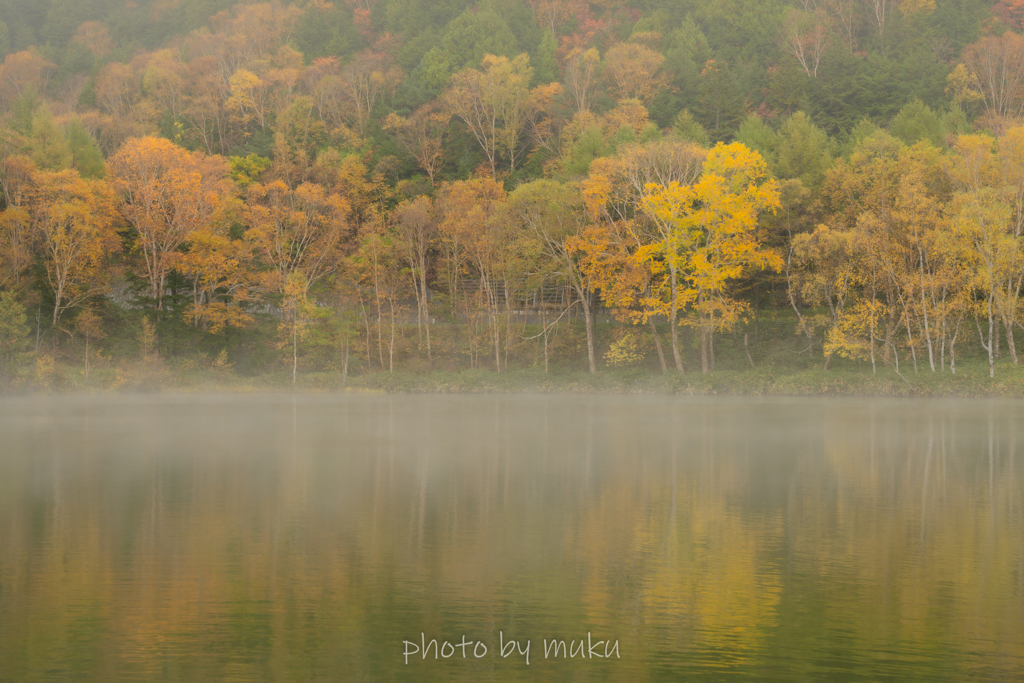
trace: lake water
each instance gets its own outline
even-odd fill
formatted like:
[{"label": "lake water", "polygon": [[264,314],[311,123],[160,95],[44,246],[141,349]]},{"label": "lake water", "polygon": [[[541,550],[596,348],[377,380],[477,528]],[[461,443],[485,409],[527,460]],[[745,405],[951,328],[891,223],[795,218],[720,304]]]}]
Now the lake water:
[{"label": "lake water", "polygon": [[704,399],[644,396],[139,396],[0,398],[0,681],[843,681],[1024,681],[1024,406],[1022,402],[781,399]]}]

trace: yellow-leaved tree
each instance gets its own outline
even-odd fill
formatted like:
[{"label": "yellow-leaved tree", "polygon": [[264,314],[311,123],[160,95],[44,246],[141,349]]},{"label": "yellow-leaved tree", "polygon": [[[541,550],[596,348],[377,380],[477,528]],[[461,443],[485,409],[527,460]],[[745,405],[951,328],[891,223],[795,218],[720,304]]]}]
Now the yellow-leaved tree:
[{"label": "yellow-leaved tree", "polygon": [[[638,258],[670,274],[659,291],[652,292],[651,310],[665,314],[676,325],[679,311],[689,310],[688,322],[701,332],[702,372],[707,373],[713,369],[713,334],[716,329],[728,329],[740,319],[747,309],[747,305],[731,296],[730,284],[749,268],[782,268],[782,260],[779,255],[762,247],[756,234],[758,214],[779,207],[779,191],[776,181],[767,178],[767,166],[759,153],[739,143],[725,145],[720,143],[708,153],[700,178],[693,185],[668,184],[648,184],[641,208],[655,221],[661,239],[642,246],[637,253]],[[677,338],[673,333],[673,351],[678,355]]]},{"label": "yellow-leaved tree", "polygon": [[110,260],[119,250],[118,224],[114,200],[106,182],[82,179],[75,170],[56,171],[38,171],[33,175],[34,187],[31,195],[30,212],[48,282],[54,295],[53,323],[55,327],[63,312],[107,291],[116,271]]},{"label": "yellow-leaved tree", "polygon": [[[664,240],[664,224],[659,224],[641,209],[649,184],[691,186],[700,179],[707,150],[690,142],[664,139],[640,144],[621,145],[613,157],[595,159],[590,166],[588,177],[581,183],[581,193],[591,223],[572,244],[582,271],[594,278],[594,287],[601,290],[601,297],[618,319],[635,323],[647,322],[664,371],[666,366],[654,318],[666,312],[662,303],[652,292],[667,293],[670,300],[674,300],[677,261],[649,260],[641,250],[643,246]],[[676,308],[672,308],[667,315],[672,338],[673,361],[677,370],[683,373],[684,367],[679,348]]]}]

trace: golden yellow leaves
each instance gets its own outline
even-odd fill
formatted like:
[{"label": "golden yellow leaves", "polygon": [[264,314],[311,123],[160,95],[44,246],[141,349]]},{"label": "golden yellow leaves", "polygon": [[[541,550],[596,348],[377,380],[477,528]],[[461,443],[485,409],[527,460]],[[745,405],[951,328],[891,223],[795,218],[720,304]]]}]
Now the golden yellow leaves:
[{"label": "golden yellow leaves", "polygon": [[714,358],[709,345],[715,329],[727,329],[738,321],[747,308],[728,295],[733,281],[751,268],[781,269],[782,261],[776,253],[762,248],[756,233],[758,217],[763,211],[774,211],[780,204],[778,183],[767,178],[767,167],[760,154],[738,143],[717,146],[709,152],[688,142],[664,140],[637,145],[625,145],[616,157],[596,159],[580,189],[589,219],[597,225],[584,231],[571,245],[586,269],[594,271],[604,296],[622,318],[642,321],[663,314],[669,321],[673,354],[677,370],[684,371],[676,326],[684,321],[702,330],[704,370],[709,371]]},{"label": "golden yellow leaves", "polygon": [[[683,290],[670,305],[677,306],[693,301],[700,311],[704,307],[710,312],[714,301],[724,301],[726,284],[750,267],[781,269],[781,259],[776,253],[762,249],[755,236],[757,217],[763,211],[776,209],[779,204],[779,191],[775,180],[765,181],[766,167],[760,155],[739,143],[726,146],[720,144],[709,153],[700,179],[694,185],[648,185],[642,204],[643,211],[654,219],[662,237],[661,242],[644,245],[637,253],[637,259],[663,262],[686,282]],[[716,308],[722,312],[732,310],[729,306]]]},{"label": "golden yellow leaves", "polygon": [[117,250],[119,238],[116,232],[117,222],[113,198],[105,182],[84,180],[73,170],[56,172],[39,172],[35,174],[31,210],[33,225],[43,244],[43,257],[48,281],[55,294],[53,321],[54,326],[63,311],[105,290],[115,273],[108,263],[109,255]]}]

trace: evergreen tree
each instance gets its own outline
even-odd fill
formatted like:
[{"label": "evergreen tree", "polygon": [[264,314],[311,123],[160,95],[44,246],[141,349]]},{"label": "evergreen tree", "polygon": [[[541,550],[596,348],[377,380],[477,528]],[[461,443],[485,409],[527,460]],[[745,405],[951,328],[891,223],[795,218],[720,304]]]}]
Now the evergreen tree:
[{"label": "evergreen tree", "polygon": [[707,131],[692,115],[688,109],[684,109],[676,118],[673,123],[673,129],[675,133],[680,139],[693,141],[702,146],[707,147],[711,145],[711,139]]},{"label": "evergreen tree", "polygon": [[826,133],[816,126],[804,112],[797,112],[785,122],[780,129],[778,138],[776,171],[780,178],[799,178],[804,186],[813,191],[820,187],[826,172],[832,164],[832,144]]},{"label": "evergreen tree", "polygon": [[64,128],[64,135],[68,151],[70,155],[70,166],[76,169],[82,178],[100,178],[104,176],[105,164],[101,151],[93,138],[85,128],[80,119],[76,117]]},{"label": "evergreen tree", "polygon": [[911,146],[919,140],[926,140],[938,148],[943,145],[944,132],[942,122],[932,109],[925,105],[920,99],[916,98],[902,108],[890,125],[889,133]]},{"label": "evergreen tree", "polygon": [[531,61],[534,65],[534,77],[532,85],[539,85],[553,82],[557,80],[557,62],[556,58],[557,44],[553,35],[549,30],[545,30],[537,50],[537,58]]},{"label": "evergreen tree", "polygon": [[750,114],[740,126],[735,139],[749,148],[758,151],[774,172],[777,162],[777,149],[779,142],[779,137],[757,114]]}]

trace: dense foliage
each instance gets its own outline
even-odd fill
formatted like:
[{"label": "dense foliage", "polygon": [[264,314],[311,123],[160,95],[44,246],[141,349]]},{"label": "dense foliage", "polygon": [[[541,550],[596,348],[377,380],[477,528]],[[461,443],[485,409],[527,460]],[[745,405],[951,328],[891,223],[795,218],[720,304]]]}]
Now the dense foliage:
[{"label": "dense foliage", "polygon": [[[0,348],[9,378],[33,358],[36,372],[57,360],[96,364],[129,357],[209,357],[259,373],[287,358],[289,366],[374,369],[488,367],[498,371],[586,353],[588,368],[631,365],[656,354],[662,368],[714,370],[716,337],[736,335],[760,315],[790,310],[809,359],[843,357],[892,366],[955,371],[957,352],[971,336],[994,372],[998,357],[1016,361],[1024,267],[1024,3],[966,0],[628,1],[528,0],[359,0],[245,4],[188,0],[128,3],[0,0],[0,202]],[[620,321],[612,340],[599,341],[595,321],[600,310]]]}]

